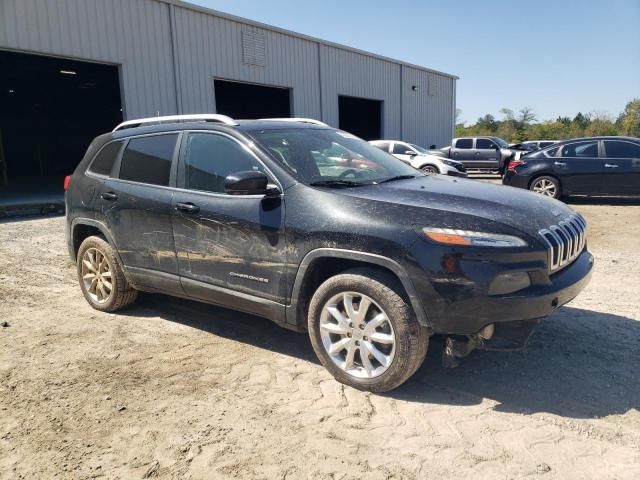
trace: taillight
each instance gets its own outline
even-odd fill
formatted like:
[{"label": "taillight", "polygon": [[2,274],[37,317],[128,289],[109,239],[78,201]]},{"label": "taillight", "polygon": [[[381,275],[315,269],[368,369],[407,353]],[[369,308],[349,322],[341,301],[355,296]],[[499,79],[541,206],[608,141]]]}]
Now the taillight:
[{"label": "taillight", "polygon": [[63,184],[65,192],[68,188],[70,183],[71,176],[70,175],[66,175],[64,179],[64,184]]},{"label": "taillight", "polygon": [[516,167],[520,166],[525,164],[525,162],[520,160],[512,160],[508,165],[507,171],[514,172],[515,172]]}]

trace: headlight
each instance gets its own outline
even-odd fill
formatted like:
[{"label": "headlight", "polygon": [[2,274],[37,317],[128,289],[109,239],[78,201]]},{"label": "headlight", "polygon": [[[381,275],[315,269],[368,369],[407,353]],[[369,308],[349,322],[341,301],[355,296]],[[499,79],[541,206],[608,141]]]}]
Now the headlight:
[{"label": "headlight", "polygon": [[440,160],[444,163],[449,166],[455,167],[461,163],[449,160]]},{"label": "headlight", "polygon": [[493,233],[461,230],[446,228],[438,228],[426,227],[421,230],[426,237],[438,243],[449,245],[476,246],[489,247],[516,247],[527,246],[527,242],[518,237],[509,235]]}]

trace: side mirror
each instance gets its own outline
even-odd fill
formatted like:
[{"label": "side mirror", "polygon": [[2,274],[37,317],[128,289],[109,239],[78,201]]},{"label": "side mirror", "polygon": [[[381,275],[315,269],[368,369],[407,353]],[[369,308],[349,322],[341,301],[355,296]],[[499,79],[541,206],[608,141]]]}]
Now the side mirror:
[{"label": "side mirror", "polygon": [[417,153],[411,150],[407,150],[403,153],[406,155],[415,156],[417,155]]},{"label": "side mirror", "polygon": [[228,175],[225,179],[225,193],[232,195],[266,195],[270,196],[279,195],[280,191],[277,186],[268,184],[268,176],[262,172],[256,171],[242,171]]}]

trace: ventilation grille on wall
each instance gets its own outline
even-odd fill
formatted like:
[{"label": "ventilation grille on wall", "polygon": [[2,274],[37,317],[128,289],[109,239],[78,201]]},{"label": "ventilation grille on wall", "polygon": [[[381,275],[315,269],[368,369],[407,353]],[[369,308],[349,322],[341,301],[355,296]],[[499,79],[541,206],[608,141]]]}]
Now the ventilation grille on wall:
[{"label": "ventilation grille on wall", "polygon": [[428,80],[428,96],[436,96],[437,94],[437,80],[435,76],[433,75],[429,75]]},{"label": "ventilation grille on wall", "polygon": [[256,30],[242,30],[242,39],[243,61],[245,64],[259,66],[265,66],[265,38],[264,33]]}]

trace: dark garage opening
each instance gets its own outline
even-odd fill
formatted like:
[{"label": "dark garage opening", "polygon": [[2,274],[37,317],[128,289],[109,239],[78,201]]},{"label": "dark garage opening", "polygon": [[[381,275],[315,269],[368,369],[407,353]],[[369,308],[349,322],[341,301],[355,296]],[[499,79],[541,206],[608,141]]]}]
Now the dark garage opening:
[{"label": "dark garage opening", "polygon": [[266,86],[247,83],[221,80],[214,80],[216,108],[217,113],[224,114],[236,119],[251,119],[277,117],[289,117],[291,112],[290,105],[290,89],[286,88]]},{"label": "dark garage opening", "polygon": [[45,205],[61,201],[63,197],[63,180],[65,175],[71,174],[83,156],[91,140],[97,135],[110,131],[122,118],[118,68],[114,66],[38,55],[0,51],[0,180],[0,211],[32,205]]},{"label": "dark garage opening", "polygon": [[382,135],[381,123],[382,113],[382,101],[346,96],[339,96],[339,128],[353,134],[366,140],[372,140],[381,139]]}]

